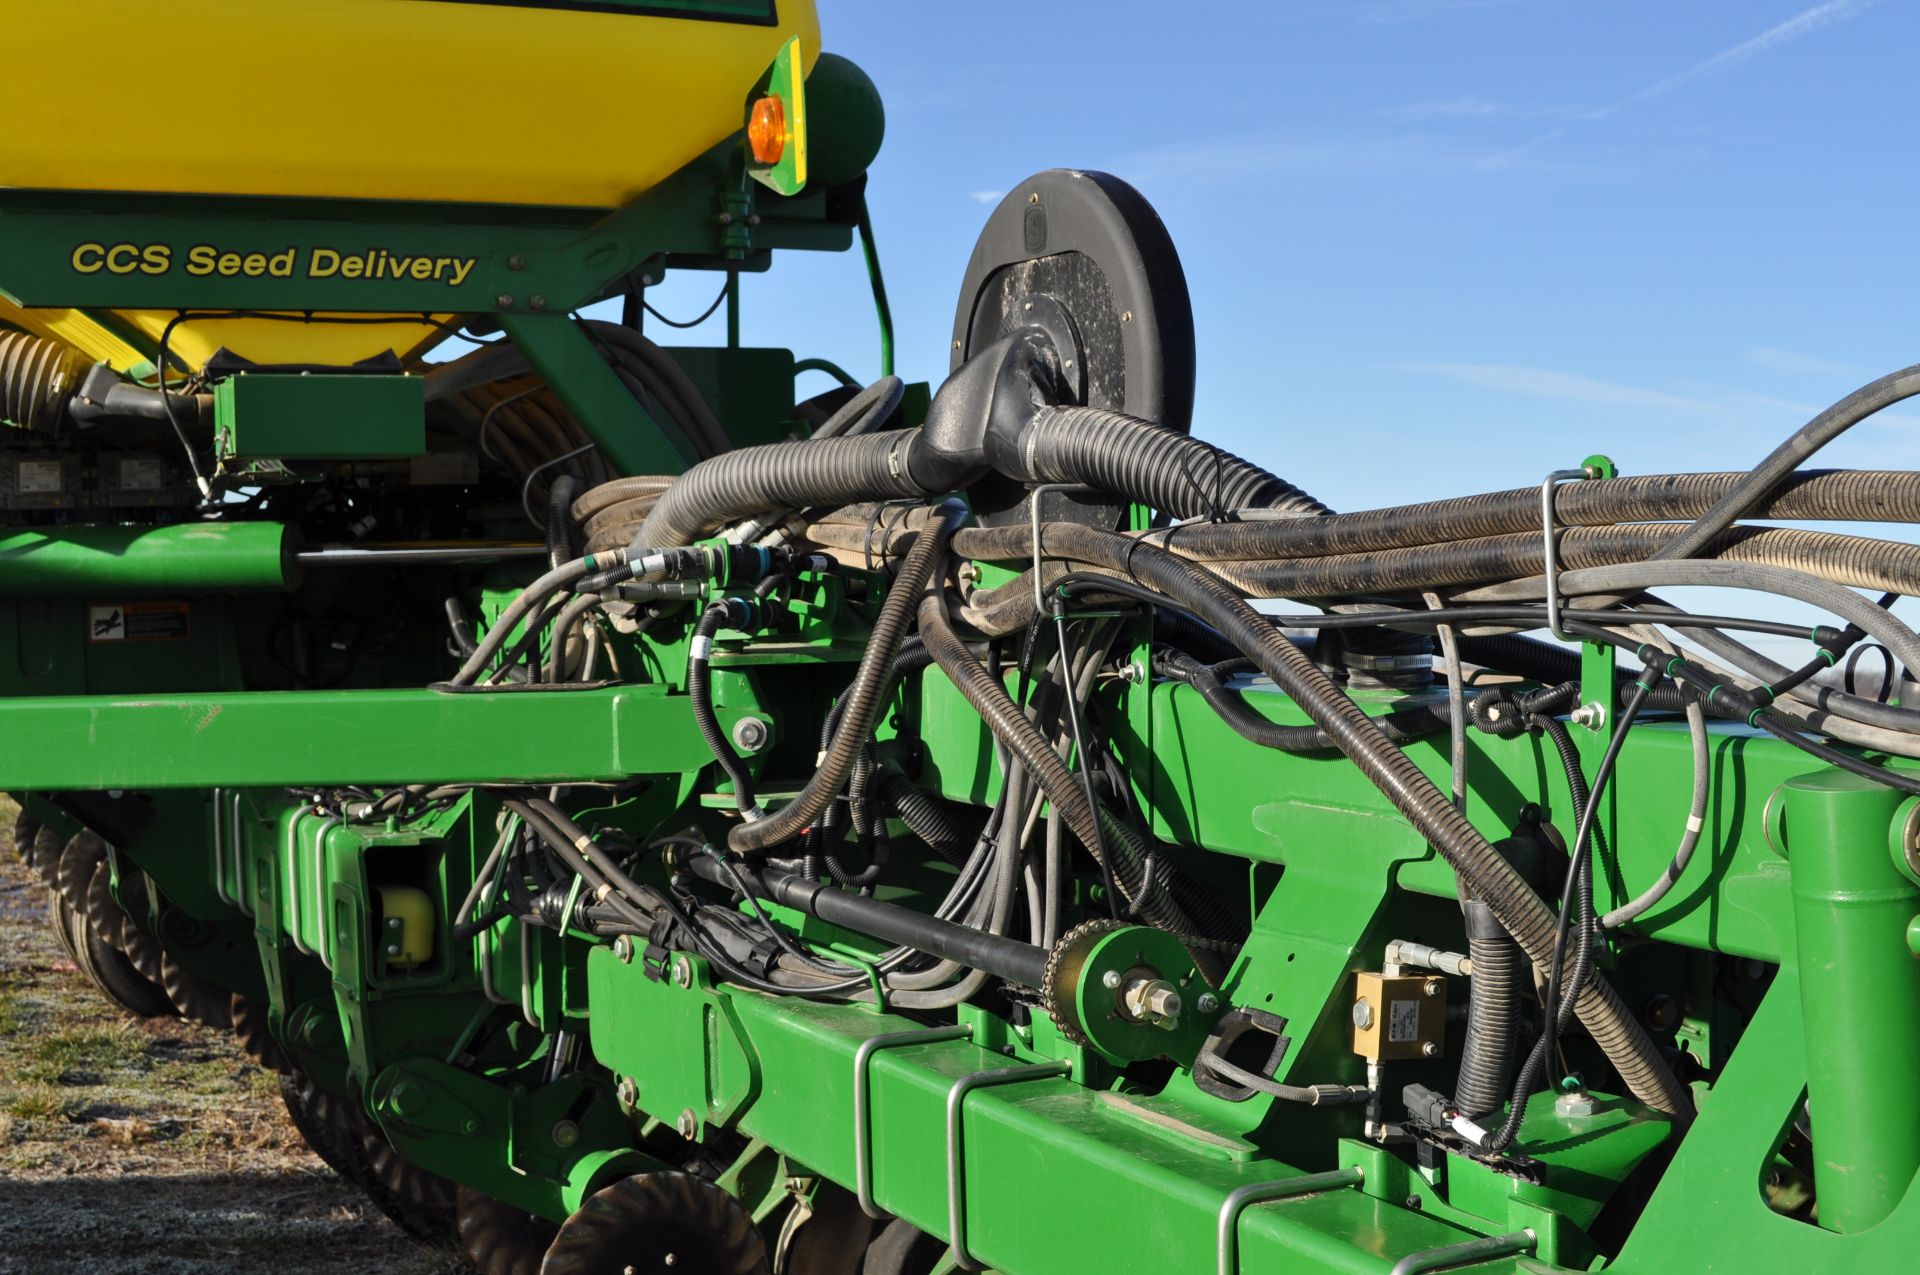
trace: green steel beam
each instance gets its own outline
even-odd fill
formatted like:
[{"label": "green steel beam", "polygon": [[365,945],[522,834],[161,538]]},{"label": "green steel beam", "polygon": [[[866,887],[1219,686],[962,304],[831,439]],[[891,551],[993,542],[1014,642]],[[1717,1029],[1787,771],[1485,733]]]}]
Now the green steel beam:
[{"label": "green steel beam", "polygon": [[689,702],[657,685],[565,692],[444,693],[432,690],[238,693],[153,697],[48,697],[0,700],[0,787],[7,790],[134,789],[602,780],[696,771],[713,760],[695,728]]},{"label": "green steel beam", "polygon": [[563,313],[534,316],[503,316],[503,330],[560,398],[609,462],[624,475],[680,473],[700,458],[690,438],[647,412],[602,356],[585,330]]}]

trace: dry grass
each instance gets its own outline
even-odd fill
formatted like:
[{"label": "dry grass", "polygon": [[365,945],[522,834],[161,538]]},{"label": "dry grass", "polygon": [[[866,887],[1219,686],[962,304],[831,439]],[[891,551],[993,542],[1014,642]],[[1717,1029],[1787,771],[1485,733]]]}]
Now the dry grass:
[{"label": "dry grass", "polygon": [[0,1122],[0,1275],[68,1275],[346,1275],[453,1275],[465,1265],[410,1241],[308,1151],[284,1115],[274,1078],[254,1066],[231,1040],[176,1019],[133,1020],[95,991],[59,948],[47,925],[44,888],[11,851],[12,804],[0,798]]}]

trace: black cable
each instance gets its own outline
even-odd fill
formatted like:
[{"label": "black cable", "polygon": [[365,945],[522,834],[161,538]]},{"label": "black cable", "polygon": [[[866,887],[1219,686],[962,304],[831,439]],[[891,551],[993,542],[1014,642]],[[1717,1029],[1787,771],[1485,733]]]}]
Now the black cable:
[{"label": "black cable", "polygon": [[[1104,810],[1094,789],[1091,764],[1086,748],[1078,702],[1072,686],[1063,684],[1062,689],[1077,764],[1076,769],[1089,806],[1098,814]],[[1110,915],[1116,919],[1120,916],[1120,898],[1104,842],[1104,830],[1099,819],[1092,820],[1093,844],[1087,846],[1100,868]],[[1070,679],[1071,662],[1064,606],[1056,594],[1053,612],[1063,681]],[[1146,861],[1141,887],[1128,911],[1130,916],[1150,894],[1152,861],[1150,855]]]},{"label": "black cable", "polygon": [[197,455],[184,427],[176,415],[172,397],[167,388],[167,373],[170,360],[169,347],[171,335],[178,325],[187,319],[188,312],[183,311],[172,318],[164,327],[159,342],[159,356],[156,368],[162,409],[182,448],[203,501],[211,501],[211,486],[200,465]]},{"label": "black cable", "polygon": [[[1596,819],[1601,800],[1627,736],[1652,688],[1662,675],[1657,662],[1649,661],[1640,679],[1636,679],[1583,802],[1562,894],[1546,984],[1543,992],[1540,1033],[1515,1082],[1510,1110],[1503,1125],[1482,1148],[1491,1155],[1505,1150],[1517,1136],[1526,1114],[1527,1102],[1578,1003],[1592,970],[1594,921],[1591,915],[1591,850],[1598,833]],[[1569,939],[1574,929],[1576,911],[1580,933],[1572,980],[1562,1002],[1560,988]],[[1569,770],[1570,779],[1577,774],[1577,765]]]},{"label": "black cable", "polygon": [[678,329],[689,329],[699,326],[712,316],[726,300],[731,282],[731,277],[723,285],[718,296],[697,318],[689,321],[678,321],[668,317],[644,299],[643,293],[641,304],[645,312],[671,327]]},{"label": "black cable", "polygon": [[710,668],[713,636],[732,618],[742,625],[748,622],[747,617],[732,617],[735,608],[745,609],[745,603],[731,598],[713,603],[703,611],[693,630],[687,666],[687,687],[697,729],[734,787],[735,804],[745,818],[752,820],[762,815],[751,774],[719,724],[713,705]]}]

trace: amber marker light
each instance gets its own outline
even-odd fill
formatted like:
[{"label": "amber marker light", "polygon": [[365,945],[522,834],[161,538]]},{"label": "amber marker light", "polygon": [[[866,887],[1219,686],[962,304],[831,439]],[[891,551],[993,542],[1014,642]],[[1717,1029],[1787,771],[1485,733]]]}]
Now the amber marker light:
[{"label": "amber marker light", "polygon": [[787,124],[784,104],[779,96],[769,95],[760,98],[754,103],[747,132],[755,162],[764,165],[778,164],[785,152],[787,141]]}]

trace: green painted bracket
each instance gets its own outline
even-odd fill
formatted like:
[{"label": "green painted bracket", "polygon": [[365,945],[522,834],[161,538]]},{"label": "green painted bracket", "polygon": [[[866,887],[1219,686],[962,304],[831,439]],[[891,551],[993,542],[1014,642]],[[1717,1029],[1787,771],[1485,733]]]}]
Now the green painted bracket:
[{"label": "green painted bracket", "polygon": [[46,697],[0,700],[0,789],[41,791],[424,783],[548,782],[687,773],[711,763],[686,699],[654,684],[562,693],[445,693],[430,690],[230,693],[146,698]]},{"label": "green painted bracket", "polygon": [[679,473],[700,458],[689,437],[646,412],[597,350],[586,331],[564,314],[502,316],[502,328],[542,377],[553,388],[608,461],[624,475]]}]

